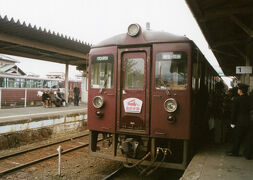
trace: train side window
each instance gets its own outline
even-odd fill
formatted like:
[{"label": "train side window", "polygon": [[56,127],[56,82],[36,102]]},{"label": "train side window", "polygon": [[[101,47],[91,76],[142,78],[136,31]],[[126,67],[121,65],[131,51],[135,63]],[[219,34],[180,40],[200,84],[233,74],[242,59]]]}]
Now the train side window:
[{"label": "train side window", "polygon": [[144,59],[142,58],[130,58],[125,60],[125,88],[128,89],[143,89],[144,87]]},{"label": "train side window", "polygon": [[112,88],[113,86],[113,55],[100,55],[98,56],[92,56],[91,61],[91,76],[90,80],[91,88]]},{"label": "train side window", "polygon": [[25,88],[25,79],[21,78],[23,79],[20,79],[20,86],[21,88]]},{"label": "train side window", "polygon": [[63,88],[59,86],[59,82],[57,81],[50,81],[51,84],[50,84],[49,88],[54,88],[52,89],[59,88]]},{"label": "train side window", "polygon": [[14,85],[15,88],[20,88],[20,79],[19,78],[15,78]]},{"label": "train side window", "polygon": [[6,80],[5,79],[7,78],[1,77],[0,78],[0,87],[4,87],[5,89],[6,85],[5,86],[6,83],[5,82]]},{"label": "train side window", "polygon": [[12,88],[10,87],[14,87],[14,85],[15,79],[13,78],[7,78],[7,87]]},{"label": "train side window", "polygon": [[31,88],[31,79],[26,79],[26,88]]},{"label": "train side window", "polygon": [[161,52],[156,55],[156,59],[155,76],[156,89],[165,89],[169,88],[178,90],[182,90],[186,89],[187,85],[187,54],[184,52]]}]

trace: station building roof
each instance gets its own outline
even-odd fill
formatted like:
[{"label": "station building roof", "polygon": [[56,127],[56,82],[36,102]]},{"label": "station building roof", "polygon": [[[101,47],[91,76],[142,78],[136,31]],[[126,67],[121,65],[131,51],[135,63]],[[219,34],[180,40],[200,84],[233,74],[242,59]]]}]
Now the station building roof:
[{"label": "station building roof", "polygon": [[3,17],[0,14],[0,53],[19,56],[30,58],[38,59],[42,60],[71,65],[82,66],[88,63],[88,54],[90,50],[91,45],[87,43],[77,40],[49,30],[43,29],[40,27],[33,26],[24,22],[21,23],[18,19],[16,22],[13,18],[9,19],[7,16]]},{"label": "station building roof", "polygon": [[206,39],[208,43],[210,48],[213,52],[221,67],[225,75],[236,75],[236,66],[246,66],[246,59],[250,59],[250,64],[253,65],[253,1],[251,0],[189,0],[185,0],[190,8]]}]

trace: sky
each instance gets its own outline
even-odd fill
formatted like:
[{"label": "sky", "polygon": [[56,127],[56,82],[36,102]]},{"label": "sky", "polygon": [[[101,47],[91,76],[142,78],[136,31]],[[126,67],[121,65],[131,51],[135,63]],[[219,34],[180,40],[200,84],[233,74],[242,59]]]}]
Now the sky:
[{"label": "sky", "polygon": [[[185,35],[189,38],[192,39],[212,65],[219,73],[222,73],[218,63],[208,46],[202,33],[184,0],[71,0],[15,0],[0,0],[0,14],[3,18],[6,14],[9,18],[13,17],[17,22],[18,18],[22,22],[30,23],[39,27],[45,28],[48,30],[58,32],[61,34],[86,42],[90,44],[95,44],[114,35],[125,33],[129,24],[135,23],[139,23],[144,29],[147,21],[151,26],[151,30],[165,31],[179,35]],[[51,63],[26,58],[14,57],[21,62],[19,65],[25,72],[32,72],[38,74],[44,75],[50,72],[65,72],[65,66],[61,64]],[[70,76],[78,73],[73,65],[70,68]]]}]

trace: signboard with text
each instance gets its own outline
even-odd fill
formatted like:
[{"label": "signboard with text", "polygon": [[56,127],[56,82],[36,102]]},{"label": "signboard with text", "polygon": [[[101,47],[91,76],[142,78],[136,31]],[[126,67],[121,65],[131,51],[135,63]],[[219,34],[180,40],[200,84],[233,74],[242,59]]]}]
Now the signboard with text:
[{"label": "signboard with text", "polygon": [[140,113],[142,108],[142,103],[143,103],[140,99],[134,98],[128,98],[123,101],[125,112],[130,113]]},{"label": "signboard with text", "polygon": [[236,74],[252,74],[252,66],[236,66]]}]

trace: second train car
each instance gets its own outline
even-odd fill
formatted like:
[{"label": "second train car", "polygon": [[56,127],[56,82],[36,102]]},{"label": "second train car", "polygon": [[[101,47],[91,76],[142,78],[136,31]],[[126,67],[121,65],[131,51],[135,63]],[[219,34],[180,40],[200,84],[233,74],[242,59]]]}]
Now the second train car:
[{"label": "second train car", "polygon": [[[146,169],[142,169],[142,173],[148,173],[155,167],[162,167],[180,169],[185,169],[191,157],[190,149],[191,149],[193,142],[199,142],[206,132],[208,120],[207,110],[210,98],[207,98],[213,93],[215,86],[215,79],[218,75],[205,58],[194,42],[184,36],[179,36],[168,33],[149,30],[144,30],[137,24],[131,24],[128,28],[127,33],[117,35],[103,41],[91,49],[89,56],[89,74],[90,80],[88,94],[88,128],[90,131],[90,144],[89,153],[94,156],[101,157],[124,162],[125,167],[133,167],[141,165],[146,165]],[[103,137],[103,143],[98,143],[100,135]]]}]

